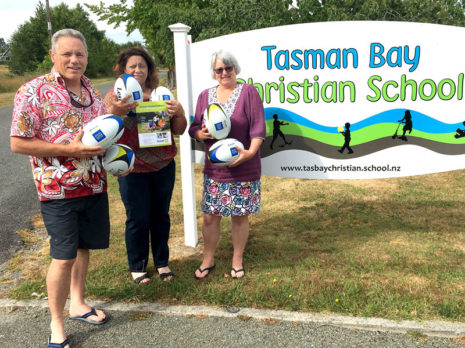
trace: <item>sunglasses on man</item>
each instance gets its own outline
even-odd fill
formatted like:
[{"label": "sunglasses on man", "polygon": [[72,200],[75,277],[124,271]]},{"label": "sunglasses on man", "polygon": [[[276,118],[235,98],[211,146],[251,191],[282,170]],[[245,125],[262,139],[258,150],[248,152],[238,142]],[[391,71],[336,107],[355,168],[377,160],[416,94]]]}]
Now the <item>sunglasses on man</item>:
[{"label": "sunglasses on man", "polygon": [[84,84],[81,79],[81,84],[87,92],[90,98],[90,103],[87,105],[82,104],[73,98],[70,91],[67,88],[67,91],[69,95],[71,104],[75,107],[78,108],[85,108],[90,107],[93,103],[94,101],[92,95],[89,90]]}]

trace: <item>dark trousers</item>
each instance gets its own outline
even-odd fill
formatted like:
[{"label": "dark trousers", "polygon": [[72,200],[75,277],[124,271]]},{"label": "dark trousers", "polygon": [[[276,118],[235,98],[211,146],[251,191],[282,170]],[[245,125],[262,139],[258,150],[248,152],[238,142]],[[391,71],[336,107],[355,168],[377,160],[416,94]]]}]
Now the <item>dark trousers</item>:
[{"label": "dark trousers", "polygon": [[118,178],[121,197],[126,209],[127,220],[125,237],[130,272],[145,272],[148,262],[150,241],[155,268],[168,266],[169,252],[168,243],[170,228],[169,208],[175,181],[175,163],[173,159],[166,167],[156,172],[144,173],[134,173]]}]

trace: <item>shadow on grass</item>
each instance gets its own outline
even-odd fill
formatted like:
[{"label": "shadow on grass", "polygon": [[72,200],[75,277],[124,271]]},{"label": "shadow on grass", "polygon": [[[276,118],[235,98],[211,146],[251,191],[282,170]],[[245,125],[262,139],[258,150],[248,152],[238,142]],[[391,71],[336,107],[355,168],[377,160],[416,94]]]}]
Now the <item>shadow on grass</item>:
[{"label": "shadow on grass", "polygon": [[[306,184],[303,190],[301,181],[292,181],[296,188],[279,198],[279,193],[264,192],[262,212],[250,218],[251,232],[245,254],[244,264],[247,273],[245,279],[235,280],[230,278],[232,251],[229,219],[223,219],[221,227],[221,239],[216,256],[217,267],[206,280],[196,281],[192,275],[201,262],[199,255],[171,261],[170,266],[177,275],[173,281],[163,282],[157,277],[148,285],[136,285],[130,280],[124,248],[124,238],[116,236],[109,250],[103,251],[98,265],[91,263],[86,290],[89,296],[108,301],[154,302],[170,304],[200,304],[341,313],[360,316],[423,320],[436,318],[465,321],[465,303],[462,296],[465,285],[465,229],[462,221],[464,201],[461,185],[463,177],[458,174],[455,182],[449,179],[454,174],[446,174],[445,180],[450,186],[442,185],[439,191],[435,185],[423,184],[421,180],[405,179],[395,181],[396,190],[379,190],[373,195],[371,188],[355,187],[340,182],[335,189],[325,184],[315,187]],[[43,283],[23,284],[23,295]],[[151,275],[157,273],[151,265],[148,270]]]}]

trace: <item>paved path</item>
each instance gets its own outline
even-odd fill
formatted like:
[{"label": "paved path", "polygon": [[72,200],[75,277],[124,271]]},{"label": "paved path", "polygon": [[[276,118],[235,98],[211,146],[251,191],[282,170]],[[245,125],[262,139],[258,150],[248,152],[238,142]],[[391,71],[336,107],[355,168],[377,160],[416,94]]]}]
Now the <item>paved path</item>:
[{"label": "paved path", "polygon": [[[10,258],[14,253],[24,246],[19,236],[16,232],[22,229],[27,229],[32,228],[30,221],[40,210],[38,198],[32,177],[32,174],[28,156],[19,154],[12,153],[10,149],[10,131],[13,106],[0,108],[0,215],[0,264],[2,264]],[[97,87],[104,96],[114,84],[110,83]]]},{"label": "paved path", "polygon": [[31,228],[30,219],[39,212],[39,205],[37,193],[33,182],[31,169],[28,156],[11,153],[9,137],[13,107],[4,107],[0,109],[0,216],[0,264],[8,260],[13,253],[22,247],[22,243],[19,237],[15,232],[22,229]]},{"label": "paved path", "polygon": [[[380,319],[346,317],[338,315],[317,315],[306,313],[235,308],[228,309],[200,306],[167,306],[153,303],[130,304],[93,302],[92,305],[102,308],[112,316],[109,322],[100,326],[94,326],[78,321],[66,320],[65,326],[72,347],[195,347],[209,348],[248,347],[303,347],[340,348],[344,347],[371,348],[407,348],[412,347],[433,348],[464,347],[465,337],[465,324],[459,323],[433,322],[395,321]],[[49,320],[46,300],[26,301],[0,300],[0,347],[45,347],[45,342],[49,331],[48,326]]]}]

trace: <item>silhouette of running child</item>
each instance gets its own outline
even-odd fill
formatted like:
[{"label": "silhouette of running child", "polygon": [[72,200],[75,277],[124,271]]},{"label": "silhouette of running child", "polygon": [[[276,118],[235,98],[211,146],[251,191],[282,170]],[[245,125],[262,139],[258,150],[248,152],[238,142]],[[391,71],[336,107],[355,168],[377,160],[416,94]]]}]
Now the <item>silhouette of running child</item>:
[{"label": "silhouette of running child", "polygon": [[288,142],[285,137],[283,133],[280,129],[280,126],[289,125],[289,123],[286,123],[282,121],[278,120],[278,115],[274,113],[273,117],[274,121],[273,122],[273,137],[272,141],[270,145],[270,149],[273,149],[273,144],[279,135],[285,142],[283,145],[278,145],[281,147],[292,144],[292,141]]},{"label": "silhouette of running child", "polygon": [[344,137],[345,141],[341,149],[337,150],[341,153],[343,153],[344,149],[348,148],[348,154],[352,154],[353,152],[352,148],[350,146],[351,137],[350,130],[350,123],[346,122],[348,123],[345,123],[345,131],[340,132]]},{"label": "silhouette of running child", "polygon": [[410,112],[409,110],[406,110],[403,118],[404,119],[397,121],[401,123],[405,123],[405,124],[403,128],[403,134],[398,138],[406,141],[407,141],[407,137],[405,135],[408,130],[410,135],[411,134],[413,126],[411,113]]},{"label": "silhouette of running child", "polygon": [[[463,129],[457,128],[456,133],[454,136],[456,138],[458,138],[465,137],[465,129]],[[464,127],[465,125],[465,120],[463,123]]]}]

